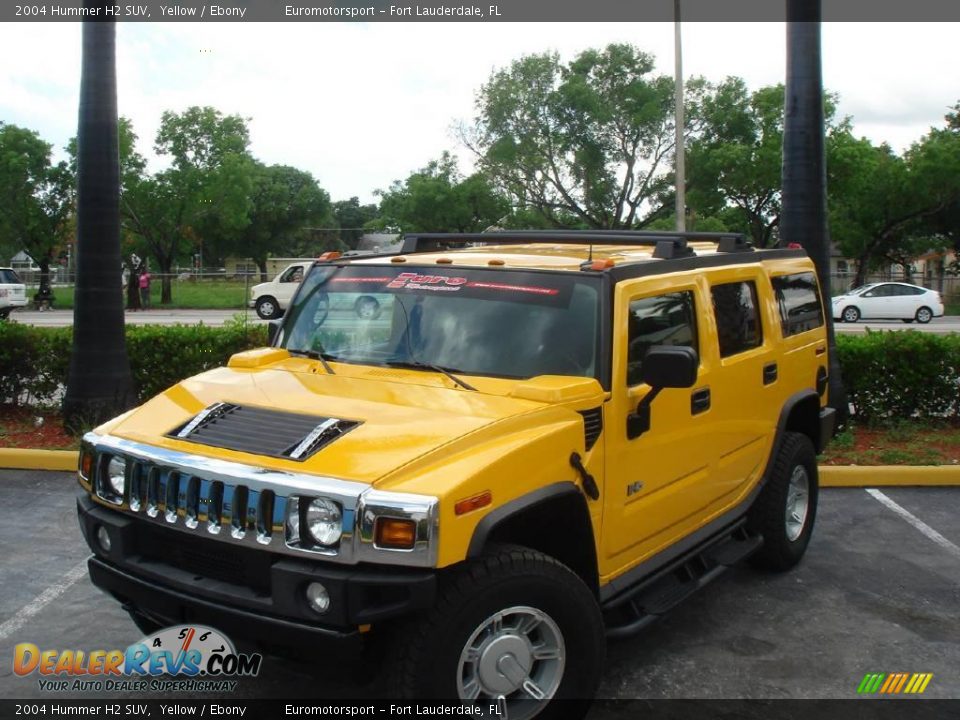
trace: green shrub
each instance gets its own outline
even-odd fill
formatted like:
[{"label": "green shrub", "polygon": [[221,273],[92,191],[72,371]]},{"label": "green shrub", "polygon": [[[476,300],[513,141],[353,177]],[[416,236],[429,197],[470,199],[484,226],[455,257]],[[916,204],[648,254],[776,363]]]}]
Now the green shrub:
[{"label": "green shrub", "polygon": [[877,422],[908,418],[939,418],[956,415],[958,411],[958,380],[960,376],[960,338],[956,335],[937,335],[914,331],[868,332],[863,335],[841,335],[837,337],[838,352],[843,379],[856,417],[864,422]]},{"label": "green shrub", "polygon": [[[139,399],[143,401],[185,378],[224,364],[233,353],[267,344],[267,326],[230,323],[223,327],[197,326],[128,326],[126,330],[127,350]],[[68,375],[72,340],[72,328],[37,328],[16,323],[0,322],[0,403],[27,404],[46,406],[59,404]]]}]

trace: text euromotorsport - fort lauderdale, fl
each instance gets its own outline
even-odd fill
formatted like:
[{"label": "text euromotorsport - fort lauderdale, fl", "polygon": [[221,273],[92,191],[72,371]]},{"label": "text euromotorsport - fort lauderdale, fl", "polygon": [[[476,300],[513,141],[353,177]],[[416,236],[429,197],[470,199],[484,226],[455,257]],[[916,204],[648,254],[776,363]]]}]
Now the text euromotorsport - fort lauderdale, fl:
[{"label": "text euromotorsport - fort lauderdale, fl", "polygon": [[373,6],[359,7],[311,6],[285,5],[284,14],[289,17],[360,17],[382,15],[397,17],[471,17],[481,18],[499,16],[502,14],[497,5],[490,5],[486,12],[481,6],[450,5],[427,6],[411,5],[402,6],[392,5],[387,9],[378,9]]}]

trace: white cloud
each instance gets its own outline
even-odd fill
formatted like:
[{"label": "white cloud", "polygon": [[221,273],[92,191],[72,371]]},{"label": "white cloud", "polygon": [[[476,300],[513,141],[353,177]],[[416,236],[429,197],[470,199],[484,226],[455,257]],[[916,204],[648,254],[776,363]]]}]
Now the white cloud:
[{"label": "white cloud", "polygon": [[[467,23],[223,23],[219,24],[127,23],[118,26],[119,111],[133,120],[143,154],[150,155],[161,112],[206,104],[251,118],[252,152],[264,162],[289,164],[311,171],[336,200],[356,194],[368,202],[374,189],[385,187],[449,149],[467,160],[468,153],[449,132],[454,121],[472,117],[475,93],[493,70],[525,54],[556,49],[567,60],[582,49],[628,41],[657,56],[659,73],[673,73],[673,24],[528,23],[479,25]],[[841,95],[840,113],[853,115],[857,132],[901,149],[920,137],[960,96],[960,71],[950,53],[958,30],[955,24],[840,24],[823,27],[825,87]],[[61,147],[76,131],[81,25],[68,23],[0,24],[0,119],[36,129],[47,140]],[[684,76],[703,75],[716,82],[729,75],[743,76],[752,89],[784,80],[785,32],[783,24],[689,23],[683,27]]]}]

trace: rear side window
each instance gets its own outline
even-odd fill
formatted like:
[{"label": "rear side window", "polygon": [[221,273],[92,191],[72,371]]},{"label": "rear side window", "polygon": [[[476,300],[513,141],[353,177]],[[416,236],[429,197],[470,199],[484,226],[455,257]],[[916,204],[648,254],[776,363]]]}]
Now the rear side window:
[{"label": "rear side window", "polygon": [[720,354],[724,358],[759,346],[762,342],[762,332],[755,283],[751,281],[714,285],[711,290],[714,311],[717,323]]},{"label": "rear side window", "polygon": [[824,322],[815,273],[809,272],[775,277],[771,278],[780,313],[783,336],[787,337],[821,327]]},{"label": "rear side window", "polygon": [[648,349],[656,345],[685,346],[698,349],[695,305],[693,293],[688,290],[635,300],[631,301],[628,320],[628,357],[627,380],[628,385],[638,385],[641,381],[643,359]]}]

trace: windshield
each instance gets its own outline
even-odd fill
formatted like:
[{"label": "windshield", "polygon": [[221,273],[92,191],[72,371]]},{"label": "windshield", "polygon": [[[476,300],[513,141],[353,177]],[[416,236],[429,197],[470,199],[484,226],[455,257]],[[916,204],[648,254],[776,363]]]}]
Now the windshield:
[{"label": "windshield", "polygon": [[316,267],[304,281],[290,309],[279,344],[294,353],[322,354],[326,359],[372,365],[410,364],[431,365],[464,374],[521,378],[547,374],[595,377],[597,366],[598,281],[595,277],[556,273],[440,267],[415,268],[349,265]]}]

